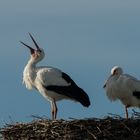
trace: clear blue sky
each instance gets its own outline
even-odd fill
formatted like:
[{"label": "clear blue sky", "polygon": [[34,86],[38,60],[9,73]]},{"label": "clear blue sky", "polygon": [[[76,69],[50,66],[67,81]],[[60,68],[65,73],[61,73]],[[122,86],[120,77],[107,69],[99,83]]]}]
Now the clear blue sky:
[{"label": "clear blue sky", "polygon": [[27,90],[23,84],[22,86],[22,73],[30,54],[28,50],[19,43],[20,39],[28,44],[32,44],[32,43],[28,35],[28,31],[32,33],[40,45],[46,51],[46,58],[38,65],[48,65],[61,69],[71,76],[75,82],[88,93],[91,101],[91,105],[88,109],[83,107],[79,103],[75,103],[71,101],[64,101],[58,102],[58,118],[68,119],[70,117],[75,118],[98,117],[102,118],[110,113],[118,114],[124,117],[124,109],[120,102],[116,102],[112,103],[108,100],[102,87],[104,82],[110,73],[111,66],[119,65],[123,68],[125,72],[131,74],[140,79],[140,0],[119,0],[115,1],[111,0],[38,0],[26,0],[22,1],[16,0],[8,1],[10,0],[0,0],[0,72],[0,90],[1,88],[0,97],[0,125],[4,124],[4,122],[10,122],[10,117],[14,121],[21,121],[25,122],[31,120],[30,115],[37,115],[42,116],[44,115],[50,117],[50,104],[37,92],[35,90],[31,91]]}]

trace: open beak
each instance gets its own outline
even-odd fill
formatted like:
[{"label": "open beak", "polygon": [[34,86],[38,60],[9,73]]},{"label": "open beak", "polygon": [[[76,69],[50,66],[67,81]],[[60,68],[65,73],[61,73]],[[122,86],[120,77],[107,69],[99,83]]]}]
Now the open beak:
[{"label": "open beak", "polygon": [[[34,49],[28,45],[21,41],[19,42],[25,46],[30,49],[31,54],[34,54],[35,50],[36,49]],[[37,43],[31,34],[29,33],[30,36],[33,42],[37,49],[37,50],[41,50],[40,49]]]},{"label": "open beak", "polygon": [[21,40],[20,43],[21,43],[25,46],[30,49],[31,54],[34,54],[35,50],[35,49],[32,48],[23,42]]}]

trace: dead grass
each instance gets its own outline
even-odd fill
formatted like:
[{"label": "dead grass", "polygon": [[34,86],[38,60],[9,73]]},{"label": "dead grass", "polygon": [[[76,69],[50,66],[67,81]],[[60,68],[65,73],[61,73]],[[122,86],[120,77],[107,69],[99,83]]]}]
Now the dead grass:
[{"label": "dead grass", "polygon": [[6,127],[0,129],[0,132],[4,138],[4,140],[140,140],[140,114],[135,112],[135,118],[134,116],[130,119],[126,120],[126,119],[121,118],[118,116],[107,117],[103,119],[92,118],[88,119],[80,119],[82,120],[77,119],[73,119],[68,121],[64,120],[50,121],[52,120],[44,119],[33,119],[35,120],[29,123],[21,123],[9,124],[5,126]]}]

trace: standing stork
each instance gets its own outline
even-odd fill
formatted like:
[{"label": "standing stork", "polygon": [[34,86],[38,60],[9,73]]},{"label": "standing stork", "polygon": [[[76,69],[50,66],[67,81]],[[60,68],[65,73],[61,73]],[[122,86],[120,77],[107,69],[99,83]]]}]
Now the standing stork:
[{"label": "standing stork", "polygon": [[90,101],[88,96],[83,89],[77,86],[76,84],[67,74],[56,68],[44,66],[36,66],[36,64],[42,60],[44,58],[45,54],[43,50],[43,49],[40,48],[31,34],[29,33],[30,36],[33,42],[36,47],[36,49],[34,49],[28,45],[22,42],[21,43],[29,49],[31,53],[31,56],[26,66],[25,67],[23,74],[23,83],[25,83],[26,87],[26,88],[31,89],[35,88],[36,90],[40,92],[42,96],[50,101],[51,105],[52,120],[55,120],[57,116],[57,108],[56,101],[58,101],[64,99],[68,99],[79,102],[84,106],[87,107],[90,105]]},{"label": "standing stork", "polygon": [[122,68],[118,66],[114,66],[111,70],[111,75],[106,81],[104,87],[106,91],[106,93],[108,97],[111,101],[114,101],[119,99],[125,107],[125,112],[127,120],[128,118],[128,112],[127,108],[132,107],[140,107],[140,80],[138,80],[134,77],[130,75],[126,74],[123,74],[123,72]]}]

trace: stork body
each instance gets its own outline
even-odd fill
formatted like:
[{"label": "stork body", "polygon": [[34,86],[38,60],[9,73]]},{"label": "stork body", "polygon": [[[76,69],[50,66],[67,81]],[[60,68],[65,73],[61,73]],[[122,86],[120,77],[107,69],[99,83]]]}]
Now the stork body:
[{"label": "stork body", "polygon": [[128,118],[128,112],[127,108],[130,107],[140,107],[140,80],[139,80],[132,76],[127,74],[123,74],[123,72],[122,68],[116,66],[112,68],[111,72],[111,76],[107,79],[105,84],[104,87],[106,91],[106,93],[108,97],[111,101],[120,100],[125,107],[125,110],[126,118]]},{"label": "stork body", "polygon": [[25,67],[23,74],[23,81],[28,89],[32,89],[34,88],[40,92],[43,97],[49,100],[51,104],[52,118],[53,120],[56,119],[57,115],[57,107],[56,102],[63,99],[69,99],[75,101],[80,102],[83,106],[88,107],[90,104],[89,98],[85,91],[76,85],[76,84],[67,74],[60,70],[56,68],[44,66],[43,66],[40,67],[35,65],[42,60],[44,58],[45,54],[42,48],[41,50],[32,36],[33,35],[29,34],[35,45],[37,49],[37,50],[34,49],[22,42],[21,43],[30,49],[31,53],[31,57]]}]

